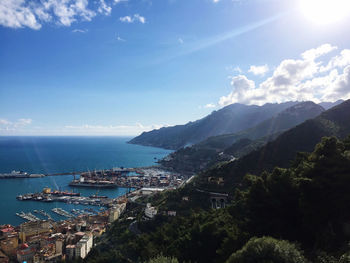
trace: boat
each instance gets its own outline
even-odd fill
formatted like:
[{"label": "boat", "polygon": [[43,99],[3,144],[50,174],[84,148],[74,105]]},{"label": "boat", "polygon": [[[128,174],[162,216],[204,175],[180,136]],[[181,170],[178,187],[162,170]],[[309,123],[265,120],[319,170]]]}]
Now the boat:
[{"label": "boat", "polygon": [[12,172],[8,173],[0,173],[0,179],[10,179],[27,178],[40,178],[46,176],[43,174],[30,174],[26,172],[22,171],[18,171],[14,170]]},{"label": "boat", "polygon": [[88,197],[91,198],[102,199],[109,198],[106,196],[92,195]]},{"label": "boat", "polygon": [[80,196],[80,193],[77,193],[65,191],[57,191],[58,190],[49,193],[52,195],[61,196]]},{"label": "boat", "polygon": [[118,186],[113,182],[107,181],[103,181],[85,182],[81,182],[77,180],[73,180],[73,181],[69,183],[69,186],[74,187],[83,187],[100,188],[115,188]]}]

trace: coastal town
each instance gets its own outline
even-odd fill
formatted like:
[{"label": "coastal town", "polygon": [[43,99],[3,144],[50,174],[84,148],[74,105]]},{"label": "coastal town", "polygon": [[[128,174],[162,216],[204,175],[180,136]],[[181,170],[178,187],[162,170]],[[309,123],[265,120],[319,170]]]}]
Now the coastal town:
[{"label": "coastal town", "polygon": [[[112,198],[101,195],[83,196],[78,192],[53,190],[48,187],[37,193],[24,193],[17,196],[17,200],[25,202],[31,201],[44,202],[62,202],[86,206],[86,209],[74,209],[67,211],[61,208],[53,208],[50,212],[61,216],[65,220],[54,221],[49,212],[42,210],[35,210],[31,212],[20,212],[15,214],[26,221],[18,226],[8,224],[0,226],[0,263],[17,262],[37,263],[46,262],[70,261],[78,259],[84,259],[95,245],[96,239],[100,237],[113,222],[120,219],[121,215],[127,211],[129,204],[135,202],[138,198],[169,189],[174,189],[180,186],[185,182],[185,178],[176,174],[150,167],[136,170],[116,168],[111,170],[90,172],[81,174],[79,179],[75,179],[74,183],[82,184],[81,187],[89,187],[99,189],[107,182],[112,183],[120,187],[125,187],[130,189],[125,195]],[[144,218],[152,218],[157,214],[157,210],[148,203],[144,208]]]}]

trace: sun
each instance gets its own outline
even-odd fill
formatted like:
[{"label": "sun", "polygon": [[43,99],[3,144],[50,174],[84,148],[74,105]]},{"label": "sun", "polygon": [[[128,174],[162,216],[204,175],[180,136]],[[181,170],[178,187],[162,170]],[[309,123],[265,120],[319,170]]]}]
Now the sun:
[{"label": "sun", "polygon": [[343,19],[350,14],[350,0],[299,0],[301,9],[305,16],[313,22],[320,25],[325,25],[334,23],[338,22]]}]

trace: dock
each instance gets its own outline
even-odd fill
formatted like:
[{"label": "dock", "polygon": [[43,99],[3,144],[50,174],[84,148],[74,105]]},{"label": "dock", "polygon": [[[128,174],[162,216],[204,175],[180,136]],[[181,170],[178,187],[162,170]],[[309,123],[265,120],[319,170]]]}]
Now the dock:
[{"label": "dock", "polygon": [[22,218],[32,222],[39,221],[40,221],[40,218],[39,218],[35,216],[31,213],[30,212],[28,213],[22,212],[20,213],[16,213],[16,215]]},{"label": "dock", "polygon": [[71,218],[75,216],[73,215],[61,208],[53,208],[51,211],[59,215],[67,218]]},{"label": "dock", "polygon": [[108,198],[103,197],[105,196],[97,197],[86,197],[78,195],[56,195],[49,193],[42,192],[38,193],[30,193],[17,196],[16,198],[21,201],[28,201],[51,202],[62,202],[70,204],[82,205],[101,206],[108,207],[113,203],[114,199]]}]

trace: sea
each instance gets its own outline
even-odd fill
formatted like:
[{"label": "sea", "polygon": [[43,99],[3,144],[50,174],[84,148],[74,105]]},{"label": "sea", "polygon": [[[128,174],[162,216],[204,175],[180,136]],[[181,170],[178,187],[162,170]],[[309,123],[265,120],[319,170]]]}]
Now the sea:
[{"label": "sea", "polygon": [[[154,165],[158,159],[163,158],[172,151],[163,149],[130,144],[126,143],[132,138],[126,137],[31,137],[0,136],[0,173],[7,173],[14,170],[32,173],[54,174],[55,173],[72,173],[78,171],[89,171],[105,169],[110,169],[116,167],[141,167]],[[30,212],[39,218],[46,219],[43,216],[33,213],[34,210],[43,210],[51,215],[54,220],[64,220],[65,218],[56,214],[51,211],[52,208],[59,207],[69,212],[73,209],[83,209],[90,208],[97,212],[101,208],[94,206],[84,206],[57,202],[47,203],[32,201],[20,201],[16,199],[17,195],[42,191],[44,187],[49,187],[53,190],[66,190],[76,192],[80,192],[82,196],[87,196],[95,194],[104,195],[115,198],[126,193],[129,189],[125,188],[105,189],[77,188],[69,186],[69,182],[73,179],[73,174],[58,176],[51,176],[40,178],[10,179],[0,179],[0,224],[7,224],[18,225],[26,221],[15,214],[22,212]]]}]

